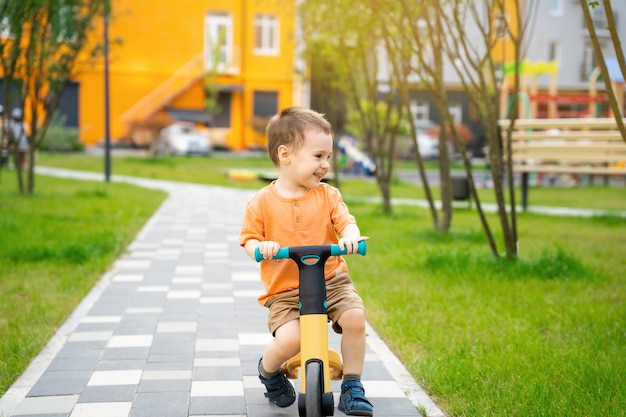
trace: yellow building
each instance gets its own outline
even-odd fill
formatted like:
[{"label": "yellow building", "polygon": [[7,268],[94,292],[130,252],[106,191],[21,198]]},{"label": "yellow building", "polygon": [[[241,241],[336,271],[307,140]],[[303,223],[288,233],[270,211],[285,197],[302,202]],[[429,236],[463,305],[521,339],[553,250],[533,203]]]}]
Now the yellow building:
[{"label": "yellow building", "polygon": [[[109,29],[110,49],[109,67],[111,138],[115,140],[132,137],[138,142],[143,142],[137,127],[156,131],[170,120],[191,120],[201,123],[210,121],[210,133],[215,145],[237,150],[265,144],[265,137],[254,131],[281,108],[303,104],[300,78],[296,73],[296,8],[294,0],[183,0],[175,2],[162,0],[113,0]],[[104,139],[104,64],[81,72],[78,80],[79,124],[81,141],[86,144],[94,144]],[[217,111],[209,120],[206,108],[206,83],[217,97]]]}]

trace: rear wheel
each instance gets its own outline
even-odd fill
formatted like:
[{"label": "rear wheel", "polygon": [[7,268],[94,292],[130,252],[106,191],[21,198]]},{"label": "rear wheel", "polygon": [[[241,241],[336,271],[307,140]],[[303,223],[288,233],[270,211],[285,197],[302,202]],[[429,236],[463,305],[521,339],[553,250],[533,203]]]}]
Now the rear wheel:
[{"label": "rear wheel", "polygon": [[322,417],[322,368],[320,363],[316,361],[312,361],[306,364],[306,395],[305,399],[306,417]]}]

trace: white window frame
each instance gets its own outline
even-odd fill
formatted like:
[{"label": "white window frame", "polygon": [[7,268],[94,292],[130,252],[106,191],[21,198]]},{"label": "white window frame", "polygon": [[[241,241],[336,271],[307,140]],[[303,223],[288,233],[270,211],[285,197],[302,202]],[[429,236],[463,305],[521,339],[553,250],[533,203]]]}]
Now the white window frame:
[{"label": "white window frame", "polygon": [[564,0],[548,0],[550,1],[549,8],[549,12],[551,16],[563,16],[564,10]]},{"label": "white window frame", "polygon": [[430,106],[428,102],[423,100],[412,100],[410,106],[410,110],[416,125],[420,125],[419,121],[430,121]]},{"label": "white window frame", "polygon": [[459,103],[453,103],[451,104],[450,104],[448,109],[451,117],[452,117],[455,122],[462,123],[463,119],[463,108],[461,104]]},{"label": "white window frame", "polygon": [[[233,23],[231,15],[227,13],[222,13],[215,12],[209,13],[205,16],[204,51],[204,60],[206,69],[222,71],[229,67],[233,61]],[[218,57],[218,62],[213,62],[213,56],[217,49]]]},{"label": "white window frame", "polygon": [[[561,62],[562,50],[561,43],[558,41],[551,41],[549,44],[548,61],[555,61],[559,67]],[[549,56],[552,55],[554,56]]]},{"label": "white window frame", "polygon": [[270,55],[275,56],[279,54],[279,36],[280,32],[279,27],[279,22],[277,16],[270,14],[257,14],[254,19],[255,41],[254,53],[258,55]]}]

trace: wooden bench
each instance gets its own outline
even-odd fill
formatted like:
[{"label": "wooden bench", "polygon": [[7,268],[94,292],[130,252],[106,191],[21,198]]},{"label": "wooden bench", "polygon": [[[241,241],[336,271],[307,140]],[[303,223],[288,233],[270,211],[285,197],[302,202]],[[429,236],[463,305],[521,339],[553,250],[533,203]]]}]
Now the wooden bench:
[{"label": "wooden bench", "polygon": [[[592,119],[584,118],[571,118],[566,119],[516,119],[511,139],[513,171],[522,174],[522,205],[525,211],[528,205],[529,173],[584,174],[592,176],[603,176],[605,180],[614,175],[626,176],[626,143],[622,137],[613,118]],[[504,141],[510,124],[510,120],[499,120],[498,124]]]}]

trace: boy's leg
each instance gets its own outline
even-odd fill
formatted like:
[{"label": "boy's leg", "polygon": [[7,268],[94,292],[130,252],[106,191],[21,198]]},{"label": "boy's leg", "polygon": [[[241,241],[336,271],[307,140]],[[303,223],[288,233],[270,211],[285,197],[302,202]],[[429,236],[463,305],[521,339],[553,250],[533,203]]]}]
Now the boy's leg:
[{"label": "boy's leg", "polygon": [[283,362],[299,352],[299,320],[291,320],[278,328],[275,332],[275,336],[267,345],[263,356],[259,362],[259,379],[266,387],[267,393],[264,395],[279,407],[287,407],[294,403],[296,398],[295,390],[280,368]]},{"label": "boy's leg", "polygon": [[270,373],[277,371],[284,362],[299,352],[299,320],[293,320],[284,324],[277,329],[274,337],[267,345],[264,352],[262,362],[263,368]]},{"label": "boy's leg", "polygon": [[341,388],[341,393],[339,401],[338,409],[347,415],[368,416],[373,416],[373,406],[367,398],[361,381],[366,345],[365,313],[363,309],[359,308],[351,308],[342,313],[338,321],[342,331],[341,347],[344,364],[343,363],[344,379]]},{"label": "boy's leg", "polygon": [[354,308],[344,311],[337,322],[341,327],[342,331],[341,346],[343,361],[343,370],[344,374],[361,375],[363,370],[363,366],[366,346],[365,312],[359,308]]}]

